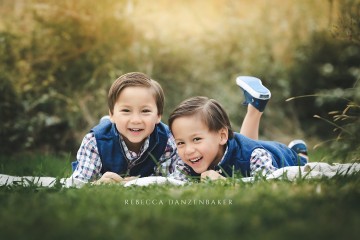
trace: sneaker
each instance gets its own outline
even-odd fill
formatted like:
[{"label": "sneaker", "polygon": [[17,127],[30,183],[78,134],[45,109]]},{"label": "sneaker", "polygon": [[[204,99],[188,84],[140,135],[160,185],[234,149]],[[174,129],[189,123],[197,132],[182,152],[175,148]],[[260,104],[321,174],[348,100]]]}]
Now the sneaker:
[{"label": "sneaker", "polygon": [[104,121],[111,121],[110,118],[110,116],[109,115],[105,115],[102,117],[101,118],[99,122],[100,123]]},{"label": "sneaker", "polygon": [[293,150],[298,154],[302,154],[307,156],[308,154],[307,150],[307,146],[305,142],[302,140],[296,139],[298,140],[294,140],[289,143],[288,147]]},{"label": "sneaker", "polygon": [[250,104],[252,105],[261,112],[263,112],[268,101],[271,97],[271,92],[264,86],[262,84],[261,80],[257,78],[249,76],[238,76],[236,79],[236,84],[244,91],[245,99],[244,105]]}]

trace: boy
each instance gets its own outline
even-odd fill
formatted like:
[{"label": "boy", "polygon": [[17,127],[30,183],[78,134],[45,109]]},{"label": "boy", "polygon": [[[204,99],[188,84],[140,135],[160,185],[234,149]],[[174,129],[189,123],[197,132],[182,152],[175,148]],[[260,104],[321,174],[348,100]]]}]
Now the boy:
[{"label": "boy", "polygon": [[[72,176],[75,181],[85,183],[96,180],[101,183],[122,182],[128,180],[121,177],[136,176],[164,175],[180,180],[186,180],[187,176],[182,173],[185,165],[178,155],[175,141],[167,125],[160,122],[164,105],[164,94],[162,88],[156,81],[151,79],[143,73],[134,72],[121,75],[111,86],[108,96],[109,118],[103,118],[84,138],[77,154],[77,160],[73,166],[74,171]],[[246,136],[257,139],[257,137],[261,114],[249,108],[243,122],[241,132]]]},{"label": "boy", "polygon": [[[301,140],[294,141],[287,147],[280,143],[272,141],[261,141],[257,140],[257,134],[249,138],[249,134],[245,135],[242,127],[240,133],[233,133],[228,115],[220,104],[215,100],[200,96],[190,98],[182,102],[172,113],[169,117],[169,126],[176,140],[179,155],[186,164],[185,166],[180,166],[184,172],[191,176],[197,176],[201,175],[201,178],[217,179],[226,176],[232,176],[234,171],[241,172],[242,176],[253,176],[256,174],[267,175],[279,168],[289,166],[304,165],[308,161],[306,144]],[[245,102],[248,106],[247,117],[250,111],[258,112],[258,121],[270,97],[270,91],[264,87],[259,79],[252,77],[238,77],[237,82],[244,92],[245,96]],[[253,127],[253,129],[258,128],[259,121]],[[245,117],[243,125],[247,121]]]},{"label": "boy", "polygon": [[[111,86],[108,96],[109,118],[102,119],[99,124],[92,129],[84,138],[78,151],[73,174],[72,179],[85,183],[99,179],[101,176],[100,182],[118,182],[122,180],[122,177],[131,176],[138,176],[143,177],[153,175],[163,175],[167,176],[173,172],[176,162],[181,161],[178,156],[174,139],[167,126],[160,121],[163,113],[164,101],[164,94],[162,88],[158,83],[142,73],[136,72],[121,75]],[[176,178],[181,179],[181,173],[179,173]]]}]

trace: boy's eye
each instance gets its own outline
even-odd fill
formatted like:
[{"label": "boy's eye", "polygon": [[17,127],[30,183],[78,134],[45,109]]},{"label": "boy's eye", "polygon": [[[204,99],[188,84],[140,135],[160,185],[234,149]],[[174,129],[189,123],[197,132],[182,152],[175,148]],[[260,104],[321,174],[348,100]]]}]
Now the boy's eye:
[{"label": "boy's eye", "polygon": [[179,146],[183,145],[185,143],[183,142],[177,142],[176,145]]},{"label": "boy's eye", "polygon": [[151,112],[151,110],[147,109],[142,110],[143,113],[147,113]]},{"label": "boy's eye", "polygon": [[202,139],[198,137],[196,138],[194,138],[193,141],[196,142],[200,141]]},{"label": "boy's eye", "polygon": [[128,109],[121,109],[121,112],[130,112],[130,110]]}]

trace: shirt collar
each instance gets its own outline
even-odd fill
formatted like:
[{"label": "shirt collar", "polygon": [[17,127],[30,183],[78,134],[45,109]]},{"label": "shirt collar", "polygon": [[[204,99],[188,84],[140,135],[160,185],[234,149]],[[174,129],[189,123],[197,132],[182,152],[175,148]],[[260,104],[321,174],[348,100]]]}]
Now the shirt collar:
[{"label": "shirt collar", "polygon": [[130,161],[139,159],[147,149],[148,149],[149,145],[150,136],[147,137],[144,142],[140,149],[139,153],[134,152],[128,149],[128,148],[121,134],[119,134],[119,138],[122,146],[123,148],[127,159],[130,160]]},{"label": "shirt collar", "polygon": [[226,149],[220,161],[217,165],[220,166],[224,159],[228,151],[228,145],[226,145]]}]

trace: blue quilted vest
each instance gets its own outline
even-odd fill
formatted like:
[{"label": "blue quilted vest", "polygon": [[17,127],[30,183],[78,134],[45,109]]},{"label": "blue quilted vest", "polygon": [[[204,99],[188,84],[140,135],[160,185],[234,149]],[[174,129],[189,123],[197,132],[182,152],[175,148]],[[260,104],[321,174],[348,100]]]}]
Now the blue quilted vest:
[{"label": "blue quilted vest", "polygon": [[[120,175],[133,176],[139,176],[143,177],[152,175],[154,173],[154,169],[165,150],[170,133],[168,126],[162,123],[157,124],[154,130],[150,136],[148,149],[143,154],[135,163],[130,166],[129,161],[126,157],[125,152],[119,138],[120,137],[115,124],[107,120],[103,120],[91,130],[95,136],[100,157],[102,164],[101,174],[102,174],[108,171],[114,172]],[[77,162],[73,166],[73,170],[76,168]]]}]

